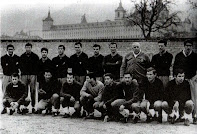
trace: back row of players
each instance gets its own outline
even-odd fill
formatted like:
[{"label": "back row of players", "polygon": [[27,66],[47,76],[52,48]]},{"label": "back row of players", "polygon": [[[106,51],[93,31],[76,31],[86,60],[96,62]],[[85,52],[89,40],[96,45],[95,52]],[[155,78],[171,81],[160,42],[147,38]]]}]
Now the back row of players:
[{"label": "back row of players", "polygon": [[[63,108],[69,106],[74,107],[75,111],[74,116],[85,116],[88,118],[93,118],[94,108],[102,113],[102,117],[106,121],[113,119],[123,119],[127,121],[128,117],[132,117],[135,123],[140,119],[140,113],[143,112],[147,115],[147,123],[155,119],[162,123],[162,108],[168,115],[168,121],[174,124],[175,120],[184,121],[186,125],[189,125],[189,120],[183,115],[192,113],[193,121],[195,123],[197,122],[196,113],[196,92],[192,85],[192,80],[194,83],[197,78],[196,72],[197,68],[197,54],[192,51],[193,42],[189,40],[184,42],[184,50],[176,55],[173,67],[173,75],[175,79],[169,82],[170,69],[172,62],[173,56],[165,50],[167,42],[163,40],[158,42],[159,48],[159,53],[154,55],[151,62],[147,55],[141,51],[140,44],[136,42],[132,44],[132,52],[128,53],[123,60],[122,56],[117,53],[117,43],[109,43],[111,54],[104,56],[99,53],[101,46],[97,44],[93,44],[94,54],[90,59],[82,50],[82,43],[78,42],[74,44],[76,52],[69,59],[64,53],[65,49],[65,45],[58,45],[58,51],[59,55],[51,60],[47,57],[48,48],[41,48],[41,60],[32,50],[32,44],[28,43],[25,46],[26,52],[19,57],[13,53],[14,49],[14,45],[7,45],[7,51],[8,53],[1,58],[1,63],[3,70],[3,93],[5,91],[3,103],[5,109],[1,112],[4,113],[8,110],[10,115],[17,109],[19,113],[24,113],[28,112],[26,106],[31,102],[32,108],[32,112],[35,112],[35,99],[36,83],[39,83],[37,113],[40,113],[44,109],[50,112],[52,107],[53,116],[59,115],[60,102]],[[27,88],[30,88],[31,94],[31,99],[27,97]],[[150,108],[155,110],[154,115],[151,115]],[[64,117],[70,117],[69,113],[65,113]],[[80,112],[82,105],[84,110],[83,114]],[[19,73],[21,77],[22,84],[19,80]],[[179,110],[179,117],[175,114]]]}]

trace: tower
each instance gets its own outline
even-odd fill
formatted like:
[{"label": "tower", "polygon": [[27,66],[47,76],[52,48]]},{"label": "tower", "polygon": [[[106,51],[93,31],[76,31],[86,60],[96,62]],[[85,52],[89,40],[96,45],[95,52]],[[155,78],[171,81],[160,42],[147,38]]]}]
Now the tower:
[{"label": "tower", "polygon": [[122,4],[121,0],[120,1],[119,6],[115,11],[115,21],[122,20],[124,19],[125,15],[126,12],[122,6]]},{"label": "tower", "polygon": [[81,18],[81,24],[87,23],[87,21],[85,15],[85,13]]},{"label": "tower", "polygon": [[50,14],[50,10],[49,8],[47,19],[46,17],[43,21],[43,31],[47,31],[50,30],[53,24],[53,19],[52,19]]}]

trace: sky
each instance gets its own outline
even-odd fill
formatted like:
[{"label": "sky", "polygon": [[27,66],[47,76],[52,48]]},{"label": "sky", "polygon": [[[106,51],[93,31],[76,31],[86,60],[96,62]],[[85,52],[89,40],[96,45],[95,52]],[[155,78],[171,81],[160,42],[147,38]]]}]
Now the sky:
[{"label": "sky", "polygon": [[[54,20],[54,24],[67,24],[80,23],[81,16],[85,13],[88,22],[104,21],[107,19],[113,20],[115,15],[114,10],[118,7],[120,0],[6,0],[1,2],[0,9],[1,14],[0,19],[1,34],[12,35],[23,30],[26,32],[29,31],[38,31],[42,29],[42,21],[47,15],[50,6],[51,15]],[[187,0],[173,0],[174,4],[172,10],[182,10],[183,12],[181,16],[184,18],[189,14],[189,6],[186,4]],[[127,11],[131,11],[133,6],[131,0],[121,0],[123,6]]]}]

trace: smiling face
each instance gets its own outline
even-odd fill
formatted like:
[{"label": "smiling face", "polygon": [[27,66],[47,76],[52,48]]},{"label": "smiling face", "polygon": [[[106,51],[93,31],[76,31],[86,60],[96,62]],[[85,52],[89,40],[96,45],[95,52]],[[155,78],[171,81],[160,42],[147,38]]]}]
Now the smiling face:
[{"label": "smiling face", "polygon": [[13,47],[8,47],[8,49],[7,50],[9,55],[13,55],[14,49]]},{"label": "smiling face", "polygon": [[52,76],[51,72],[45,72],[44,75],[45,81],[49,82],[48,81],[52,78]]},{"label": "smiling face", "polygon": [[109,47],[112,54],[116,53],[117,49],[117,48],[116,44],[110,44]]}]

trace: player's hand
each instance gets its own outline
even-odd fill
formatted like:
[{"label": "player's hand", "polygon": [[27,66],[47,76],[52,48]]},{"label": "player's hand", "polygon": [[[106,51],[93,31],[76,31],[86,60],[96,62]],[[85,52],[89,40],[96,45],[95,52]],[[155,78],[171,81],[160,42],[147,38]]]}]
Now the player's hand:
[{"label": "player's hand", "polygon": [[119,109],[121,111],[123,111],[125,107],[124,105],[121,105]]},{"label": "player's hand", "polygon": [[19,105],[17,101],[16,103],[15,101],[14,106],[15,109],[18,108]]},{"label": "player's hand", "polygon": [[175,111],[176,113],[178,111],[179,103],[180,102],[176,101],[173,107],[173,108]]},{"label": "player's hand", "polygon": [[71,102],[75,102],[75,99],[72,95],[70,99]]},{"label": "player's hand", "polygon": [[13,107],[15,102],[11,102],[10,104],[12,108]]}]

